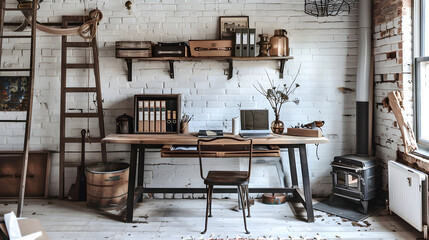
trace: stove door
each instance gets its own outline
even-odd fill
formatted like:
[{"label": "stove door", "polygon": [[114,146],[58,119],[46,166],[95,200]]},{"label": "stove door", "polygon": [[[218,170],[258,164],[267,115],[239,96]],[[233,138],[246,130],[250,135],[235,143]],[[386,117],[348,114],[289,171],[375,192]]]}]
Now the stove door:
[{"label": "stove door", "polygon": [[360,192],[361,190],[361,186],[360,182],[361,176],[358,174],[352,172],[346,171],[336,170],[338,171],[334,171],[334,186],[336,187],[340,187],[351,190],[352,191]]}]

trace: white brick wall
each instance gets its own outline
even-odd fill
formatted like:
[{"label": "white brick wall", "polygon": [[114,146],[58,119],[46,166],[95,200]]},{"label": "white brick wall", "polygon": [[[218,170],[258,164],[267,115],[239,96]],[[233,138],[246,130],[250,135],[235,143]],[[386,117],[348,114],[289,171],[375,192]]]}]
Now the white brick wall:
[{"label": "white brick wall", "polygon": [[[97,4],[105,16],[99,26],[98,37],[106,129],[107,134],[115,132],[115,118],[125,112],[132,116],[133,94],[165,94],[178,93],[182,94],[184,113],[195,115],[190,125],[190,131],[213,128],[231,132],[231,118],[238,116],[240,108],[270,108],[268,103],[252,86],[260,82],[265,85],[268,79],[264,70],[278,83],[290,83],[302,63],[301,73],[297,80],[301,87],[297,89],[294,96],[300,98],[300,105],[285,104],[281,118],[287,126],[318,120],[325,120],[324,135],[330,139],[330,143],[319,146],[320,161],[315,156],[315,146],[307,146],[313,194],[326,196],[331,192],[329,161],[335,156],[354,152],[355,138],[355,93],[342,94],[337,88],[342,87],[355,88],[357,53],[357,21],[356,8],[348,15],[325,18],[317,18],[303,14],[303,1],[297,0],[156,0],[134,1],[133,7],[135,15],[129,15],[124,6],[125,0],[89,1],[91,9]],[[227,63],[218,61],[175,62],[175,79],[170,79],[167,71],[168,63],[160,62],[134,62],[133,67],[133,81],[128,83],[125,61],[114,57],[114,42],[122,40],[183,41],[190,39],[215,39],[218,35],[218,16],[249,15],[250,27],[257,27],[257,33],[273,34],[274,29],[283,28],[287,29],[290,41],[291,53],[294,59],[286,63],[284,80],[278,80],[278,62],[234,61],[234,78],[227,80]],[[50,195],[58,195],[58,175],[60,76],[60,37],[38,32],[33,127],[31,139],[31,150],[49,149],[53,151]],[[198,166],[195,159],[161,159],[158,151],[147,153],[148,163],[144,182],[149,186],[203,186],[196,170]],[[59,22],[61,15],[82,15],[84,7],[81,0],[45,0],[40,6],[38,21]],[[0,150],[20,150],[23,134],[23,124],[0,124]],[[275,168],[272,164],[254,164],[253,186],[278,186]],[[24,61],[20,49],[25,45],[12,39],[4,44],[5,49],[15,49],[3,53],[2,66]],[[108,145],[109,160],[128,161],[128,146]],[[69,86],[86,85],[88,73],[71,70],[69,74]],[[87,109],[86,96],[71,97],[67,107]],[[79,136],[81,128],[86,127],[86,121],[68,125],[67,133],[71,136]],[[85,58],[85,53],[79,50],[72,50],[73,61],[78,62]],[[217,167],[237,165],[237,162],[219,159]],[[75,169],[68,169],[67,174],[67,185],[74,181]],[[97,161],[100,155],[96,153],[87,153],[89,161]],[[2,113],[0,118],[15,117],[15,113]],[[98,145],[94,144],[86,148],[91,152],[99,149]],[[77,161],[80,154],[74,153],[67,156]],[[94,136],[96,131],[96,123],[90,123]],[[79,145],[67,149],[78,151]],[[13,21],[18,21],[22,18],[17,15]],[[287,153],[283,151],[282,156],[287,159]],[[270,121],[274,118],[270,110]]]}]

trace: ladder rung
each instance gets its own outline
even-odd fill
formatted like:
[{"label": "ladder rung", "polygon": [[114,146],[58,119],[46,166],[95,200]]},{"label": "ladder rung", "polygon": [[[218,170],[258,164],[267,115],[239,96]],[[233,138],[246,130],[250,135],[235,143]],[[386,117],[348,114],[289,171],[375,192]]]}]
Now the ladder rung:
[{"label": "ladder rung", "polygon": [[80,166],[80,162],[65,162],[64,165],[64,167],[76,167]]},{"label": "ladder rung", "polygon": [[87,48],[92,47],[92,46],[91,42],[66,42],[65,45],[67,47],[78,47]]},{"label": "ladder rung", "polygon": [[94,68],[94,64],[66,64],[66,68],[73,69],[87,69]]},{"label": "ladder rung", "polygon": [[94,87],[90,87],[88,88],[82,87],[67,87],[69,88],[65,88],[65,92],[80,92],[84,93],[89,92],[95,92],[98,90]]},{"label": "ladder rung", "polygon": [[99,117],[99,113],[65,113],[65,117],[68,118],[97,118]]},{"label": "ladder rung", "polygon": [[0,36],[0,38],[30,38],[33,36],[25,36],[15,35],[11,35],[9,36]]},{"label": "ladder rung", "polygon": [[18,69],[10,68],[12,69],[0,69],[0,73],[1,71],[6,72],[10,72],[17,71],[15,72],[22,71],[31,71],[31,69],[24,68]]},{"label": "ladder rung", "polygon": [[3,10],[8,11],[18,11],[27,10],[31,10],[31,8],[28,9],[24,8],[20,9],[16,8],[6,8]]},{"label": "ladder rung", "polygon": [[0,120],[0,122],[11,122],[22,123],[22,122],[26,123],[28,121],[24,120]]},{"label": "ladder rung", "polygon": [[[65,143],[80,143],[82,142],[82,138],[76,137],[77,138],[67,137],[65,138],[64,139]],[[97,137],[91,137],[89,142],[88,138],[85,138],[85,142],[90,143],[88,142],[95,143],[99,143],[101,142],[101,138]]]}]

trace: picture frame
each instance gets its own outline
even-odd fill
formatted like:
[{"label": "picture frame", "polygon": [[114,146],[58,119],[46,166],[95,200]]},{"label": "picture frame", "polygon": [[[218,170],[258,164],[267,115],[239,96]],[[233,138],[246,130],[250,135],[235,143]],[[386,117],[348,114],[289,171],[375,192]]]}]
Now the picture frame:
[{"label": "picture frame", "polygon": [[235,29],[240,28],[249,28],[249,17],[247,16],[220,16],[219,19],[219,39],[223,40],[227,39],[229,40],[233,40],[235,36]]},{"label": "picture frame", "polygon": [[28,76],[0,76],[0,111],[27,111],[28,105],[28,91],[30,87],[30,80]]}]

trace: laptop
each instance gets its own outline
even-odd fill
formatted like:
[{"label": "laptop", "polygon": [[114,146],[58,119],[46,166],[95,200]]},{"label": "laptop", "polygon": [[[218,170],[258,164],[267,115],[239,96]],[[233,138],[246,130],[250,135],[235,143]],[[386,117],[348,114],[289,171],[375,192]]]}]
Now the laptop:
[{"label": "laptop", "polygon": [[268,112],[267,108],[263,110],[240,110],[241,129],[240,134],[243,137],[266,137],[271,136],[271,133],[269,127]]}]

